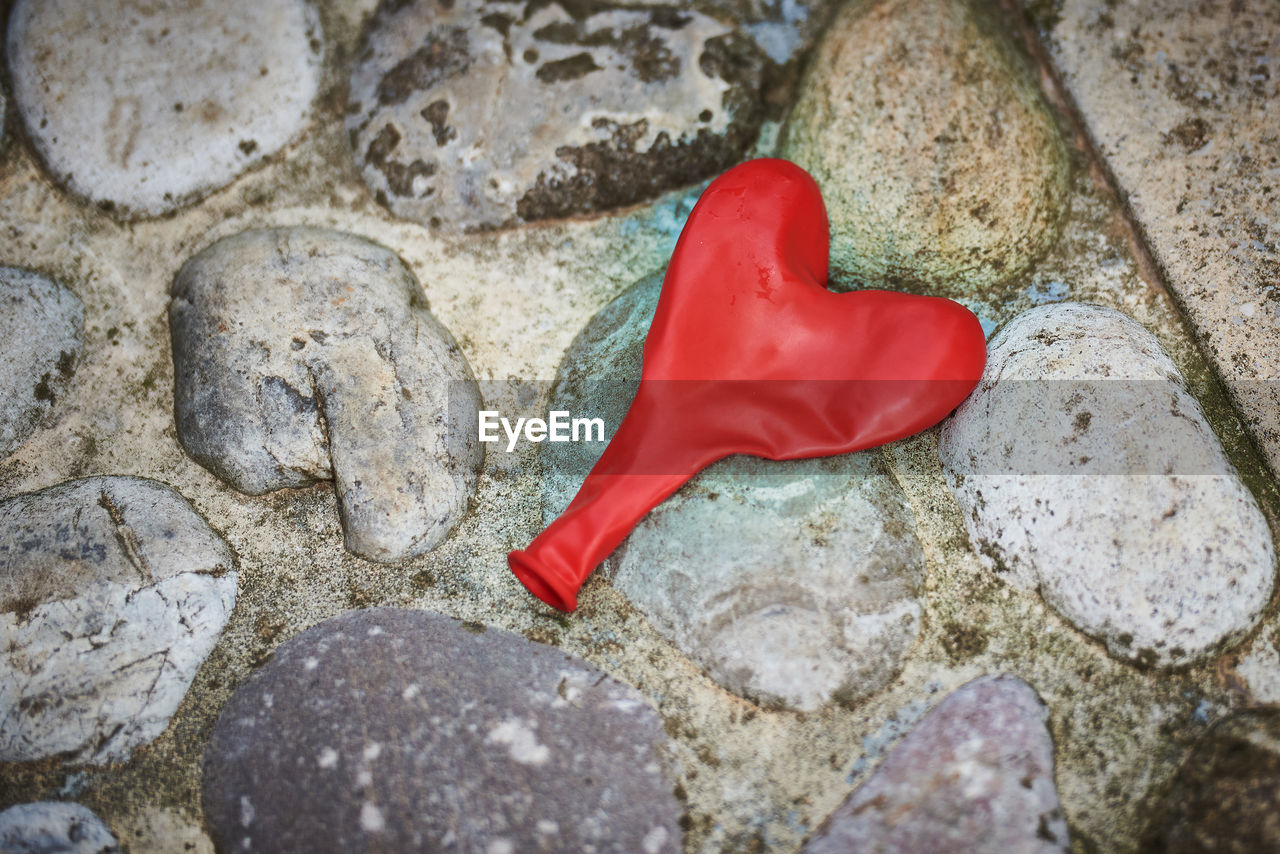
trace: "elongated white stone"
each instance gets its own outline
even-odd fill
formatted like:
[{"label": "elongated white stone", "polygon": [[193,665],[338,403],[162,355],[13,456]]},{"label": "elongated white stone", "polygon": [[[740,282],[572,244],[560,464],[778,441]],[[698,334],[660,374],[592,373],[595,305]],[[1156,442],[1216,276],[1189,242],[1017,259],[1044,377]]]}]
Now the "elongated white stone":
[{"label": "elongated white stone", "polygon": [[1112,654],[1148,665],[1177,665],[1197,660],[1245,633],[1256,621],[1272,590],[1276,556],[1268,528],[1257,502],[1230,465],[1200,407],[1158,340],[1134,321],[1115,310],[1065,303],[1028,310],[999,331],[990,343],[988,365],[980,386],[943,428],[939,451],[949,483],[962,508],[974,547],[990,567],[1017,588],[1040,591],[1047,602],[1081,630],[1104,641]]}]

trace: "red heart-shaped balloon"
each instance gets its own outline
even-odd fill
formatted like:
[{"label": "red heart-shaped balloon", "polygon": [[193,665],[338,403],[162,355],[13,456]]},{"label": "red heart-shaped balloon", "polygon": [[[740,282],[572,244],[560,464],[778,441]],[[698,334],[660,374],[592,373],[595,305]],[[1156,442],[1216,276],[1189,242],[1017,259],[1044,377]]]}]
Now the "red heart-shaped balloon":
[{"label": "red heart-shaped balloon", "polygon": [[778,460],[847,453],[896,440],[932,426],[954,409],[976,386],[985,364],[985,337],[976,316],[953,300],[873,290],[837,294],[827,290],[828,222],[818,186],[802,168],[784,160],[762,159],[740,164],[711,183],[689,217],[671,260],[645,344],[640,389],[620,427],[570,505],[527,549],[509,554],[510,568],[534,595],[559,609],[574,610],[580,584],[648,512],[698,471],[725,456],[741,452]]}]

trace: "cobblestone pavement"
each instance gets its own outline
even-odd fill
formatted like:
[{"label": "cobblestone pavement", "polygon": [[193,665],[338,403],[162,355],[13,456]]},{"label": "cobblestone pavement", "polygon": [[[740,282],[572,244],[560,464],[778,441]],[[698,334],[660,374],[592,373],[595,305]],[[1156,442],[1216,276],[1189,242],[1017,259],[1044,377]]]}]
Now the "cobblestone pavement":
[{"label": "cobblestone pavement", "polygon": [[[1280,620],[1275,601],[1280,450],[1280,7],[1262,0],[849,0],[693,0],[687,3],[467,0],[18,1],[4,4],[6,73],[0,93],[0,850],[32,852],[395,851],[526,852],[1264,851],[1280,848],[1276,703],[1280,701]],[[988,368],[976,392],[944,424],[888,446],[840,458],[780,463],[738,457],[716,463],[654,511],[582,589],[577,612],[563,615],[532,599],[505,565],[567,502],[600,446],[480,443],[466,430],[482,408],[523,415],[586,410],[616,424],[638,385],[641,349],[668,257],[702,188],[728,166],[758,155],[790,158],[814,174],[829,208],[833,289],[874,287],[947,296],[974,310],[988,335]]]}]

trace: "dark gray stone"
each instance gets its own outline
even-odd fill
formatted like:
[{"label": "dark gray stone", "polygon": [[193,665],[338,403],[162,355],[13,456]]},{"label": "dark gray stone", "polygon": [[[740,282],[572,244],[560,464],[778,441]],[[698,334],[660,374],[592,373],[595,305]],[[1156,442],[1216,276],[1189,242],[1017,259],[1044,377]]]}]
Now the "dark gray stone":
[{"label": "dark gray stone", "polygon": [[36,802],[13,806],[0,813],[0,850],[6,854],[120,854],[121,850],[115,837],[96,815],[87,808],[78,804],[58,802]]},{"label": "dark gray stone", "polygon": [[864,784],[852,792],[801,850],[803,854],[831,854],[889,852],[1040,854],[1070,851],[1069,833],[1053,779],[1053,745],[1046,725],[1048,711],[1031,687],[1014,676],[985,676],[957,689],[919,722]]},{"label": "dark gray stone", "polygon": [[47,415],[74,373],[81,346],[84,313],[81,301],[68,289],[39,273],[15,267],[0,267],[0,369],[0,456],[9,454],[31,435]]},{"label": "dark gray stone", "polygon": [[230,616],[238,587],[229,548],[179,493],[161,483],[135,477],[95,477],[70,482],[0,501],[0,685],[0,760],[19,761],[72,753],[75,761],[99,764],[126,760],[133,748],[161,734]]},{"label": "dark gray stone", "polygon": [[[851,704],[883,688],[899,671],[920,630],[924,557],[907,500],[875,451],[823,459],[777,462],[739,455],[710,466],[646,516],[608,562],[612,582],[657,627],[725,689],[764,705],[811,710],[832,702]],[[611,436],[639,386],[643,344],[659,293],[661,276],[641,280],[593,318],[571,345],[559,372],[550,407],[604,420]],[[604,446],[598,443],[544,443],[544,509],[548,521],[565,507]]]},{"label": "dark gray stone", "polygon": [[348,550],[371,560],[394,561],[430,550],[446,537],[464,514],[483,453],[474,431],[480,395],[468,363],[448,330],[431,315],[419,283],[394,252],[352,235],[307,227],[244,232],[217,242],[186,263],[175,280],[169,312],[176,374],[175,409],[179,439],[191,456],[238,489],[252,495],[333,478]]},{"label": "dark gray stone", "polygon": [[419,611],[380,608],[344,613],[279,646],[272,661],[240,687],[222,710],[204,759],[203,808],[220,850],[288,852],[453,851],[486,854],[544,851],[671,852],[679,850],[678,805],[663,769],[661,719],[639,694],[580,660],[506,632]]},{"label": "dark gray stone", "polygon": [[1245,854],[1280,851],[1280,813],[1276,807],[1280,800],[1280,709],[1266,708],[1241,711],[1217,723],[1198,743],[1178,773],[1161,807],[1153,817],[1141,849],[1152,854]]},{"label": "dark gray stone", "polygon": [[768,59],[756,42],[738,27],[682,5],[632,6],[598,1],[544,3],[418,0],[383,3],[372,21],[352,75],[347,122],[358,166],[372,191],[396,216],[456,230],[484,229],[621,207],[711,176],[735,163],[756,136],[765,114],[760,92]]}]

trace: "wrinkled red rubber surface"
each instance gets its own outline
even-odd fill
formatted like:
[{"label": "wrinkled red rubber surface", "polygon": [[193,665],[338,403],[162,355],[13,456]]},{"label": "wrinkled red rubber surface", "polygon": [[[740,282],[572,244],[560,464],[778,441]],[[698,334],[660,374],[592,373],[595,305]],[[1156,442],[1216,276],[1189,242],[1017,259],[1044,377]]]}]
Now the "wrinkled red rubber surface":
[{"label": "wrinkled red rubber surface", "polygon": [[977,386],[985,361],[985,338],[976,316],[952,300],[873,290],[837,294],[827,290],[828,222],[818,186],[802,168],[783,160],[760,159],[738,165],[711,183],[693,210],[672,256],[645,345],[640,389],[621,426],[568,508],[524,550],[509,553],[509,567],[534,595],[560,610],[573,611],[579,587],[594,568],[617,547],[643,516],[702,468],[725,456],[742,452],[777,460],[847,453],[893,441],[933,426],[953,409]]}]

